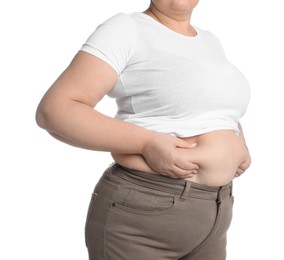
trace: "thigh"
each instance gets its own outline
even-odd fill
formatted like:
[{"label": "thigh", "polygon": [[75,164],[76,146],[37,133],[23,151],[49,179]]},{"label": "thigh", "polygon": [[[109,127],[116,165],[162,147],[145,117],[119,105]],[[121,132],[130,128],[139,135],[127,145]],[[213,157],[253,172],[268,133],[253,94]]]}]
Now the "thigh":
[{"label": "thigh", "polygon": [[102,178],[101,179],[96,186],[92,195],[88,210],[86,222],[85,227],[85,238],[87,249],[88,247],[89,260],[101,260],[105,259],[105,246],[104,248],[105,240],[105,229],[110,209],[111,209],[113,195],[118,188],[119,184],[105,180],[106,179]]},{"label": "thigh", "polygon": [[179,259],[180,260],[225,260],[226,258],[226,235],[211,240],[207,243],[197,250]]},{"label": "thigh", "polygon": [[174,235],[170,228],[176,220],[176,211],[175,207],[177,198],[172,194],[156,190],[132,183],[126,181],[121,183],[119,189],[114,193],[113,198],[112,206],[110,210],[105,231],[105,249],[106,259],[115,260],[123,260],[128,259],[143,260],[147,259],[152,260],[162,259],[169,260],[176,260],[175,253],[172,249],[172,245],[177,241],[173,241]]},{"label": "thigh", "polygon": [[229,228],[232,219],[233,197],[231,196],[221,202],[214,225],[211,231],[206,239],[197,247],[183,257],[178,260],[225,260],[226,258],[227,231]]},{"label": "thigh", "polygon": [[152,260],[162,259],[169,260],[177,260],[176,253],[170,247],[175,243],[172,231],[169,227],[176,221],[175,203],[177,199],[175,195],[142,186],[110,175],[106,175],[101,178],[94,191],[90,202],[85,228],[86,243],[89,255],[89,260],[123,260],[128,259],[143,260],[147,259]]}]

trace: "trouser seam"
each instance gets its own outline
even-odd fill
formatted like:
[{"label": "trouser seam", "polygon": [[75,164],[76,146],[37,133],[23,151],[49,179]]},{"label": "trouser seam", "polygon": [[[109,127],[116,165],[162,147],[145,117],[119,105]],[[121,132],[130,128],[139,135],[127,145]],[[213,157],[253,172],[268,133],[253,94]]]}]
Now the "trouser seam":
[{"label": "trouser seam", "polygon": [[114,175],[118,178],[123,180],[134,184],[139,186],[151,189],[158,191],[159,191],[172,194],[175,195],[179,194],[179,193],[174,191],[170,191],[169,189],[160,188],[156,188],[155,185],[147,184],[142,184],[141,182],[133,180],[127,179],[129,178],[124,178],[120,176]]},{"label": "trouser seam", "polygon": [[184,202],[188,196],[188,194],[190,191],[191,187],[191,183],[186,181],[184,189],[180,197],[180,200]]},{"label": "trouser seam", "polygon": [[[108,211],[106,223],[104,229],[103,247],[104,257],[105,260],[107,260],[106,244],[106,236],[109,220],[110,210],[111,212],[113,198],[116,191],[114,191],[112,195],[111,202],[110,206],[109,204],[109,209]],[[119,185],[116,187],[118,191],[119,188],[121,186]]]},{"label": "trouser seam", "polygon": [[217,198],[216,202],[218,206],[217,205],[217,209],[216,218],[212,228],[208,235],[197,247],[193,249],[190,253],[192,253],[198,250],[207,244],[211,239],[214,235],[218,227],[220,221],[222,208],[222,203]]}]

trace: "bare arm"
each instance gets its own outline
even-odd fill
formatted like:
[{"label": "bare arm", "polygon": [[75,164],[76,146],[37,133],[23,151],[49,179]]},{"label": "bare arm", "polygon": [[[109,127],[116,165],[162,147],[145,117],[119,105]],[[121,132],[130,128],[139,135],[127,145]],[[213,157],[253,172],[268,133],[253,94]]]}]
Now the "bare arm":
[{"label": "bare arm", "polygon": [[[47,130],[51,135],[59,140],[74,146],[92,150],[107,151],[115,153],[128,154],[138,154],[143,155],[146,161],[150,161],[151,167],[158,171],[166,172],[170,175],[175,174],[183,176],[187,176],[197,166],[180,159],[176,150],[177,147],[191,148],[187,143],[177,138],[167,135],[158,133],[115,119],[105,116],[94,109],[97,103],[112,89],[118,78],[117,74],[114,69],[103,61],[90,54],[80,51],[74,58],[69,66],[59,77],[43,97],[37,108],[36,116],[36,120],[39,126]],[[159,154],[159,159],[156,163],[149,159],[154,154]]]},{"label": "bare arm", "polygon": [[[97,58],[83,52],[79,52],[75,57],[69,66],[55,82],[47,92],[39,104],[36,115],[36,119],[39,126],[45,129],[58,139],[67,143],[80,147],[93,150],[112,151],[120,151],[124,153],[137,153],[143,151],[143,144],[149,136],[149,131],[137,127],[105,116],[93,109],[99,101],[113,86],[117,80],[117,74],[112,68]],[[129,147],[123,144],[126,139],[131,142],[136,144]]]}]

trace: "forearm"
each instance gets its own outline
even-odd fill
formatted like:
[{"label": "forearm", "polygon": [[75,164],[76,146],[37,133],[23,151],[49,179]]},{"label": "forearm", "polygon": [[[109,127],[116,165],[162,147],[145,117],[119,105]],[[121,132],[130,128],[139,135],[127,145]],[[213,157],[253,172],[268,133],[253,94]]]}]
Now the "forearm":
[{"label": "forearm", "polygon": [[106,116],[98,112],[89,106],[76,101],[70,100],[66,101],[55,102],[47,107],[39,107],[37,114],[37,121],[40,127],[41,127],[48,131],[52,136],[61,141],[74,146],[92,150],[105,151],[127,154],[141,154],[146,141],[153,133],[143,128],[115,119]]},{"label": "forearm", "polygon": [[134,169],[141,171],[150,173],[154,173],[155,172],[147,163],[142,155],[136,154],[126,154],[128,155],[122,154],[117,154],[113,153],[111,154],[114,160],[119,164],[127,168]]},{"label": "forearm", "polygon": [[120,154],[124,154],[143,155],[138,157],[139,161],[145,160],[151,169],[166,175],[177,178],[186,177],[192,173],[198,166],[180,158],[177,149],[178,147],[186,149],[193,147],[183,140],[173,136],[148,130],[144,128],[105,116],[94,109],[100,100],[113,89],[118,79],[118,74],[113,68],[103,61],[93,55],[80,51],[74,58],[66,70],[62,73],[45,94],[40,102],[36,114],[36,120],[39,126],[48,131],[52,136],[61,141],[74,146],[92,150],[103,151]]}]

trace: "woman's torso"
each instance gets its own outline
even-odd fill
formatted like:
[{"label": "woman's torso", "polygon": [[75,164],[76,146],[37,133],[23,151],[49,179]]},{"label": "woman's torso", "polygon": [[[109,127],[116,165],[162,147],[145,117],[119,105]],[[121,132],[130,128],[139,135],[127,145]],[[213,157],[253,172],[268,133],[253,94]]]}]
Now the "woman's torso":
[{"label": "woman's torso", "polygon": [[[180,156],[187,158],[191,162],[195,163],[199,165],[199,169],[197,174],[187,180],[194,182],[211,186],[221,186],[230,182],[234,177],[239,166],[245,159],[248,153],[247,148],[239,136],[237,136],[235,132],[230,130],[217,130],[219,131],[214,131],[204,134],[183,139],[190,143],[197,142],[197,147],[190,149],[179,149]],[[141,171],[152,174],[158,174],[151,169],[144,160],[135,160],[133,156],[125,155],[122,156],[116,155],[115,160],[120,164],[125,167]]]},{"label": "woman's torso", "polygon": [[[118,15],[104,26],[113,26],[120,23],[127,33],[121,42],[116,39],[108,39],[101,48],[102,53],[110,53],[106,60],[113,59],[121,66],[119,78],[117,83],[108,95],[116,99],[118,110],[115,118],[155,131],[180,137],[194,136],[219,129],[231,129],[237,131],[239,118],[244,114],[249,100],[249,88],[247,80],[241,72],[232,64],[227,59],[218,38],[210,32],[194,27],[198,33],[196,37],[186,37],[175,32],[143,13],[135,13],[131,15]],[[95,46],[100,44],[90,40],[89,45]],[[114,59],[111,55],[117,51],[119,55]],[[115,46],[108,46],[110,42]]]},{"label": "woman's torso", "polygon": [[[189,180],[201,183],[217,186],[228,183],[234,176],[235,172],[247,153],[245,146],[237,135],[239,119],[244,115],[249,101],[249,85],[243,74],[227,60],[221,44],[216,36],[209,32],[195,27],[198,34],[194,37],[187,37],[179,34],[162,25],[144,13],[135,13],[130,15],[118,14],[101,25],[87,41],[82,50],[92,53],[112,66],[119,73],[119,80],[108,95],[116,99],[118,107],[116,118],[145,128],[150,130],[183,138],[189,142],[196,141],[199,145],[193,149],[184,150],[180,149],[180,156],[186,156],[191,161],[200,165],[199,173]],[[125,155],[116,157],[119,163],[127,167],[148,172],[152,172],[140,155],[140,161],[133,155]]]}]

